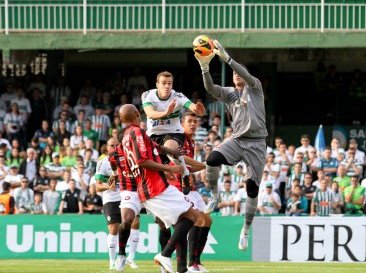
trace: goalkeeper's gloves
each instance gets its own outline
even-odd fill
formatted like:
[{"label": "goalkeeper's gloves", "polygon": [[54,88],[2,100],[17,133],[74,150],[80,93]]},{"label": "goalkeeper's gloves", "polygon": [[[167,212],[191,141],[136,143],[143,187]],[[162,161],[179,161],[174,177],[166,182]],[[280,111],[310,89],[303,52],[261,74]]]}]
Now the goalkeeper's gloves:
[{"label": "goalkeeper's gloves", "polygon": [[217,55],[223,60],[227,63],[231,63],[230,62],[232,59],[221,45],[217,40],[214,40],[213,42],[215,46],[215,48],[213,50],[216,55]]},{"label": "goalkeeper's gloves", "polygon": [[207,56],[204,56],[198,55],[196,52],[195,57],[198,61],[200,65],[202,72],[208,72],[209,70],[209,64],[212,59],[215,55],[216,54],[212,53],[211,54]]}]

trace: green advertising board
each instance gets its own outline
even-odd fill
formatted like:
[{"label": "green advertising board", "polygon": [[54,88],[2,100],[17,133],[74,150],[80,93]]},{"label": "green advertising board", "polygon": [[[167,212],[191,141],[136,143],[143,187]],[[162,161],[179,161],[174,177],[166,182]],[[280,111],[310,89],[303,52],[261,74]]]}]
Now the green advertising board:
[{"label": "green advertising board", "polygon": [[[0,217],[0,259],[28,258],[39,259],[108,259],[108,253],[106,241],[107,237],[107,229],[105,220],[103,215],[56,215],[52,216],[44,215],[15,215]],[[251,248],[245,252],[239,251],[237,246],[239,233],[243,222],[243,217],[229,217],[213,216],[213,225],[204,252],[203,259],[208,260],[232,260],[251,261]],[[160,251],[158,233],[159,235],[159,228],[153,221],[152,216],[146,215],[142,215],[141,220],[140,241],[138,246],[136,259],[145,260],[153,259],[154,255]]]}]

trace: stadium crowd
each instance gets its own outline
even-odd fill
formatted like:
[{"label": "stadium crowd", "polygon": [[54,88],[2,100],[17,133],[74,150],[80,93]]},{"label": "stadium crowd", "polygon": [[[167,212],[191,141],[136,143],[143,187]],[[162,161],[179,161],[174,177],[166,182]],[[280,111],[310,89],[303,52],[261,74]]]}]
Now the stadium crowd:
[{"label": "stadium crowd", "polygon": [[[106,82],[104,88],[96,88],[90,79],[86,79],[84,85],[79,92],[72,92],[63,77],[59,77],[55,84],[48,90],[41,74],[34,75],[29,71],[24,77],[8,79],[2,83],[0,102],[0,214],[30,213],[34,214],[91,213],[101,213],[103,204],[100,196],[96,191],[94,175],[98,161],[107,155],[105,144],[108,138],[117,136],[118,132],[122,127],[118,114],[120,106],[127,103],[133,103],[144,113],[141,106],[141,93],[149,88],[146,78],[137,71],[125,82],[118,76]],[[320,152],[310,145],[311,138],[305,134],[300,139],[300,146],[286,143],[284,139],[276,136],[273,149],[268,146],[266,164],[260,188],[258,211],[260,215],[279,214],[293,216],[305,215],[362,214],[366,213],[365,198],[366,181],[364,172],[366,164],[365,153],[358,149],[356,140],[351,139],[346,149],[341,148],[337,139],[332,139],[329,147]],[[218,185],[220,196],[217,211],[223,216],[244,214],[246,200],[245,181],[247,170],[244,162],[232,167],[222,166]],[[203,162],[214,148],[232,135],[229,119],[227,125],[222,131],[221,124],[221,116],[216,111],[210,111],[206,117],[200,118],[200,124],[195,136],[195,160]],[[197,190],[207,201],[211,195],[204,170],[193,175]],[[194,103],[200,100],[199,93],[193,93],[191,98]],[[141,127],[146,129],[146,123],[141,121]]]}]

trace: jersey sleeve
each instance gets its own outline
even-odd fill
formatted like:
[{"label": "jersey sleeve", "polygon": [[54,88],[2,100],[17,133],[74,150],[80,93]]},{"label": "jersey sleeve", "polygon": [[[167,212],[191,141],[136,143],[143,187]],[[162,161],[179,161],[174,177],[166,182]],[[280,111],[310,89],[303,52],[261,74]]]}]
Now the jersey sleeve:
[{"label": "jersey sleeve", "polygon": [[178,109],[183,109],[181,108],[189,109],[189,108],[192,103],[192,101],[187,98],[184,94],[178,92],[177,91],[176,96],[178,107]]},{"label": "jersey sleeve", "polygon": [[150,91],[145,91],[142,95],[141,97],[142,105],[143,108],[147,106],[153,106],[152,100],[151,99],[149,95],[150,93]]},{"label": "jersey sleeve", "polygon": [[110,161],[101,160],[103,161],[97,163],[100,163],[97,166],[95,175],[95,179],[105,183],[106,182],[108,181],[109,177],[105,169],[105,165],[104,162],[108,162]]}]

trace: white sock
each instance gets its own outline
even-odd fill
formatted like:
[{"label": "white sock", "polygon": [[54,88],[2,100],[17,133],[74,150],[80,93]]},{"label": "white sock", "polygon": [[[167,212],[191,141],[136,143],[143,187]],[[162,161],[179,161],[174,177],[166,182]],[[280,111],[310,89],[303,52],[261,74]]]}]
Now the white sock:
[{"label": "white sock", "polygon": [[131,229],[130,235],[129,238],[129,253],[127,259],[128,260],[134,260],[137,248],[139,241],[139,235],[140,231],[137,229]]},{"label": "white sock", "polygon": [[108,234],[107,238],[107,242],[109,254],[110,264],[114,264],[116,259],[117,247],[118,236],[116,235]]},{"label": "white sock", "polygon": [[184,157],[182,155],[178,157],[178,159],[175,158],[171,156],[168,156],[171,161],[175,164],[177,165],[181,165],[184,169],[183,177],[189,175],[190,173],[185,163]]}]

